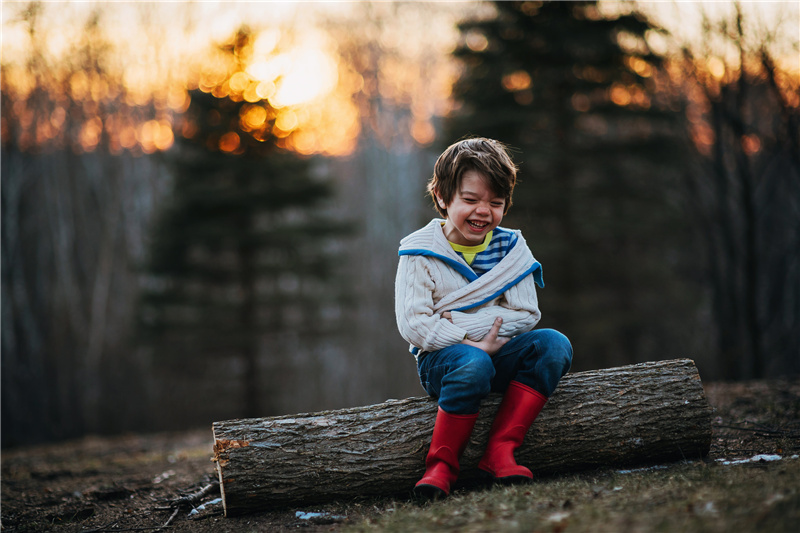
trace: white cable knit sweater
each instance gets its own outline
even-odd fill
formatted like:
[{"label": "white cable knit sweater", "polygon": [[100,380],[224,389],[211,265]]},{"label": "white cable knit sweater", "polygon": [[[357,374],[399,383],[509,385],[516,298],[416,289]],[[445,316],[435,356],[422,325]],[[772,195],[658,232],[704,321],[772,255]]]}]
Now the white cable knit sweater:
[{"label": "white cable knit sweater", "polygon": [[[410,343],[415,356],[421,351],[434,351],[460,342],[465,338],[478,341],[484,337],[498,316],[503,319],[500,336],[511,337],[533,329],[540,319],[535,284],[543,287],[541,266],[534,258],[520,232],[516,229],[517,242],[504,258],[488,272],[478,277],[464,260],[453,250],[442,229],[443,219],[434,219],[426,226],[404,238],[400,243],[398,268],[395,285],[395,309],[398,328],[402,337]],[[440,316],[447,311],[451,312],[452,322]]]}]

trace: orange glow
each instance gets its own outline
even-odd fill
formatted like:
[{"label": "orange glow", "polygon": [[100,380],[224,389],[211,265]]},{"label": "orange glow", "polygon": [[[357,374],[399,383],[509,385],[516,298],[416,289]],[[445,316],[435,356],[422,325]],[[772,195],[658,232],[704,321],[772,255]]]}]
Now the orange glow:
[{"label": "orange glow", "polygon": [[181,135],[185,138],[190,139],[194,137],[198,133],[198,129],[197,125],[193,122],[189,120],[185,120],[181,127]]},{"label": "orange glow", "polygon": [[[42,24],[33,39],[20,19],[21,3],[3,2],[2,77],[4,102],[2,121],[3,139],[14,134],[21,148],[73,147],[81,151],[104,149],[149,153],[173,147],[176,133],[190,139],[198,135],[198,127],[185,116],[193,89],[243,103],[239,118],[239,135],[213,138],[213,149],[233,153],[247,145],[244,135],[260,141],[278,141],[279,145],[302,154],[346,155],[355,150],[363,126],[376,129],[378,138],[404,146],[429,144],[435,140],[437,117],[447,116],[458,104],[452,100],[452,86],[460,68],[448,55],[459,42],[476,53],[489,49],[489,38],[476,29],[460,35],[452,22],[472,14],[491,15],[489,4],[413,3],[364,3],[352,2],[303,4],[302,16],[290,3],[234,9],[225,3],[99,3],[100,24],[91,35],[79,30],[85,21],[78,16],[78,3],[41,3]],[[572,108],[582,113],[607,100],[619,106],[650,107],[649,95],[629,77],[611,88],[571,96]],[[627,70],[655,82],[655,69],[639,56],[648,45],[670,54],[659,33],[650,31],[645,39],[623,31],[616,36],[619,44],[632,53],[624,60]],[[740,72],[723,50],[711,47],[697,64],[710,91]],[[520,105],[533,105],[532,77],[521,69],[503,76],[501,83]],[[795,50],[791,69],[778,72],[778,84],[789,107],[800,107]],[[229,44],[243,20],[253,29],[249,42],[232,54]],[[598,83],[608,83],[608,74],[590,67],[575,67],[575,76]],[[607,10],[624,9],[625,3],[600,3],[585,10],[589,18],[607,16]],[[698,130],[706,118],[700,111],[692,138],[703,147],[713,134]],[[743,150],[763,149],[757,139],[742,139]],[[190,12],[198,26],[189,29],[181,20]],[[328,19],[317,10],[326,10],[348,13]],[[523,3],[524,12],[534,13],[541,3]],[[681,29],[680,16],[661,25]],[[390,114],[398,109],[411,114],[400,121]],[[639,6],[651,10],[667,9],[658,2]],[[133,9],[134,17],[120,16],[120,9]],[[47,105],[35,91],[45,89]],[[147,5],[140,13],[130,6]],[[676,68],[674,82],[684,75]],[[82,58],[98,56],[95,64]]]},{"label": "orange glow", "polygon": [[[721,0],[710,2],[638,2],[636,7],[658,25],[668,30],[672,36],[672,44],[657,44],[657,53],[678,54],[683,47],[693,51],[696,57],[713,57],[727,65],[738,65],[738,51],[723,39],[710,39],[706,26],[720,28],[722,24],[727,25],[726,33],[734,28],[737,9],[741,10],[744,33],[747,41],[746,47],[754,45],[758,42],[765,45],[782,70],[798,74],[798,65],[797,47],[798,43],[797,22],[800,15],[800,2],[783,0],[735,2],[731,0]],[[707,68],[716,77],[720,78],[719,65]],[[611,7],[624,5],[628,2],[601,2]],[[656,37],[658,33],[652,32],[648,37],[648,44],[654,44],[656,40],[651,41],[651,37]]]},{"label": "orange glow", "polygon": [[[134,74],[124,77],[133,86],[123,87],[112,74],[78,70],[67,74],[63,84],[68,92],[65,98],[58,88],[62,83],[56,78],[46,83],[53,87],[50,98],[75,102],[81,107],[80,115],[85,116],[77,131],[75,147],[82,152],[95,150],[100,146],[105,130],[110,151],[137,150],[146,153],[167,150],[174,144],[173,123],[178,115],[186,111],[191,103],[188,88],[195,87],[219,97],[252,103],[242,109],[241,126],[259,140],[267,140],[266,128],[283,140],[297,133],[297,140],[283,143],[285,147],[307,154],[318,153],[341,155],[353,151],[360,131],[357,109],[351,100],[352,94],[361,88],[361,78],[348,74],[340,85],[337,61],[325,51],[313,49],[310,43],[324,44],[322,40],[300,40],[302,47],[279,52],[273,45],[274,64],[281,68],[272,69],[273,79],[254,79],[249,72],[264,75],[266,70],[248,69],[246,64],[231,72],[231,64],[212,57],[194,80],[166,84],[160,89],[148,92]],[[24,149],[41,146],[69,134],[68,114],[64,106],[56,105],[43,116],[33,105],[39,105],[27,99],[38,83],[43,83],[24,70],[4,65],[3,76],[4,97],[11,97],[19,145]],[[239,135],[226,135],[219,139],[217,149],[234,154],[241,146]],[[196,126],[182,119],[177,127],[185,137],[191,137],[197,133]],[[133,118],[142,115],[136,110],[151,104],[159,118]],[[107,112],[104,103],[120,98],[115,111]],[[262,38],[254,49],[262,52],[269,49]],[[9,117],[4,117],[4,134],[9,131]],[[277,111],[270,117],[267,108]],[[267,123],[274,119],[275,127]]]},{"label": "orange glow", "polygon": [[511,92],[524,90],[531,87],[531,77],[525,70],[519,70],[502,77],[502,84],[505,90]]},{"label": "orange glow", "polygon": [[188,109],[190,102],[189,96],[186,90],[182,87],[173,87],[169,89],[167,97],[167,104],[171,110],[177,113],[183,113]]},{"label": "orange glow", "polygon": [[83,124],[79,134],[79,142],[84,151],[93,151],[100,142],[100,138],[103,128],[102,120],[98,117],[94,117]]},{"label": "orange glow", "polygon": [[619,83],[614,83],[609,92],[609,97],[612,102],[620,107],[633,106],[645,109],[651,107],[651,102],[650,97],[643,88],[637,85],[623,85]]},{"label": "orange glow", "polygon": [[628,56],[625,61],[627,65],[631,70],[635,72],[641,76],[646,78],[651,77],[653,72],[651,67],[649,63],[642,59],[638,57],[632,56]]},{"label": "orange glow", "polygon": [[[287,30],[270,29],[262,31],[243,44],[234,61],[232,57],[210,62],[196,74],[198,88],[217,97],[247,102],[240,110],[239,123],[242,130],[260,142],[273,138],[278,146],[304,154],[344,155],[351,152],[355,147],[360,130],[358,109],[353,102],[353,95],[362,86],[354,81],[346,63],[330,53],[331,47],[325,36],[318,32],[311,32],[298,36]],[[238,153],[242,150],[241,139],[223,136],[219,142],[219,149],[229,153]],[[181,130],[184,136],[195,133],[195,127],[184,123]]]},{"label": "orange glow", "polygon": [[428,121],[414,120],[411,126],[411,134],[416,142],[422,145],[427,145],[433,142],[435,138],[435,130],[432,124]]},{"label": "orange glow", "polygon": [[220,138],[219,143],[219,149],[225,152],[235,152],[239,148],[240,144],[240,138],[237,133],[233,132],[227,132]]},{"label": "orange glow", "polygon": [[121,147],[127,149],[131,149],[135,147],[137,142],[136,135],[136,128],[131,125],[126,125],[121,128],[118,135],[119,143]]},{"label": "orange glow", "polygon": [[761,149],[761,141],[758,136],[753,134],[742,136],[741,140],[741,144],[742,148],[746,154],[751,155],[758,153]]},{"label": "orange glow", "polygon": [[298,118],[295,112],[291,110],[287,110],[279,115],[275,122],[275,127],[276,127],[286,132],[290,132],[297,128],[299,123]]},{"label": "orange glow", "polygon": [[58,129],[63,125],[66,119],[66,110],[62,107],[58,106],[60,107],[56,107],[51,115],[50,120],[51,125],[55,128]]},{"label": "orange glow", "polygon": [[695,145],[700,153],[704,155],[710,155],[714,143],[716,139],[714,132],[708,124],[704,123],[700,123],[693,125],[690,129],[690,134]]},{"label": "orange glow", "polygon": [[613,103],[619,106],[623,107],[628,105],[632,102],[631,94],[626,87],[620,84],[613,84],[610,90],[610,98]]},{"label": "orange glow", "polygon": [[174,139],[170,123],[166,121],[149,120],[140,126],[136,134],[137,139],[145,153],[151,153],[165,150],[172,146]]},{"label": "orange glow", "polygon": [[256,96],[260,99],[265,100],[271,98],[275,93],[277,89],[274,83],[270,81],[271,82],[261,82],[255,85],[254,91]]},{"label": "orange glow", "polygon": [[[444,4],[409,4],[393,8],[355,3],[316,5],[298,18],[296,8],[288,4],[265,11],[262,7],[175,3],[97,3],[98,23],[90,32],[80,31],[93,11],[77,4],[42,5],[31,33],[21,7],[3,2],[3,95],[12,99],[3,118],[4,137],[12,131],[21,147],[49,149],[60,144],[84,151],[106,148],[115,153],[127,151],[146,153],[169,149],[175,141],[173,132],[194,139],[199,127],[183,115],[189,108],[191,91],[197,90],[245,104],[239,117],[238,146],[232,136],[214,138],[212,148],[234,154],[245,147],[242,134],[259,141],[276,140],[280,146],[304,154],[346,155],[355,150],[363,123],[373,128],[392,121],[376,121],[364,97],[412,110],[410,119],[392,130],[399,143],[429,144],[435,137],[434,119],[451,111],[450,92],[458,68],[447,55],[460,37],[453,22],[481,9]],[[231,54],[232,37],[244,22],[255,31]],[[490,42],[480,32],[463,37],[473,50],[485,50]],[[356,56],[368,48],[376,52],[376,70]],[[49,107],[28,99],[38,87],[46,89]],[[80,57],[94,57],[89,69]],[[191,13],[193,25],[180,22]],[[27,70],[34,62],[40,66],[37,72]]]},{"label": "orange glow", "polygon": [[723,79],[725,75],[726,71],[725,63],[721,59],[713,56],[707,59],[706,66],[708,71],[713,77],[719,81]]},{"label": "orange glow", "polygon": [[637,85],[632,85],[630,89],[632,97],[632,103],[637,107],[644,109],[651,107],[651,100],[649,94],[641,87]]},{"label": "orange glow", "polygon": [[267,120],[267,110],[262,106],[258,105],[244,106],[240,112],[241,120],[240,124],[243,130],[248,131],[252,131],[261,128]]},{"label": "orange glow", "polygon": [[72,98],[76,100],[83,100],[86,96],[88,92],[88,78],[85,72],[79,71],[72,75],[70,82],[70,87]]}]

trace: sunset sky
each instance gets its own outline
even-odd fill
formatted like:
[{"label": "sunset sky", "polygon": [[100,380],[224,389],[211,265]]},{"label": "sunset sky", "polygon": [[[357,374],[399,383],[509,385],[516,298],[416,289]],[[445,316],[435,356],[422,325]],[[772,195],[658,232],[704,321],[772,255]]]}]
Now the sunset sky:
[{"label": "sunset sky", "polygon": [[[432,119],[448,111],[449,86],[458,71],[448,56],[459,38],[455,23],[462,16],[492,9],[475,2],[394,3],[376,2],[185,2],[43,2],[38,13],[36,43],[32,43],[25,23],[19,20],[29,2],[3,1],[2,6],[2,60],[9,83],[24,93],[31,50],[38,49],[49,65],[68,64],[85,34],[85,27],[94,10],[101,9],[97,32],[111,49],[105,68],[120,79],[134,103],[147,103],[154,93],[177,114],[186,106],[185,90],[207,84],[209,92],[223,80],[226,67],[212,46],[228,39],[245,23],[256,34],[253,53],[242,75],[229,81],[226,90],[239,92],[248,102],[267,97],[273,107],[283,110],[278,120],[288,135],[287,142],[299,152],[337,154],[351,152],[358,134],[357,115],[351,96],[363,89],[365,80],[341,60],[342,35],[327,31],[332,25],[353,29],[345,37],[362,46],[371,43],[381,48],[383,54],[379,70],[381,96],[411,108],[414,116],[408,133],[422,145],[433,140]],[[799,73],[800,1],[741,3],[755,43],[768,34],[772,36],[777,57],[794,73]],[[676,36],[679,43],[691,43],[699,49],[703,13],[712,21],[732,11],[732,1],[694,2],[641,2],[644,11]],[[152,148],[159,148],[158,139],[169,145],[167,137],[157,137],[168,124],[162,120],[135,134],[140,137],[150,135]],[[600,4],[601,11],[610,12],[631,7],[629,2],[607,1]],[[71,82],[77,92],[91,93],[92,81],[73,77]],[[708,43],[711,52],[729,61],[731,52],[718,43]],[[663,52],[671,52],[665,41]]]}]

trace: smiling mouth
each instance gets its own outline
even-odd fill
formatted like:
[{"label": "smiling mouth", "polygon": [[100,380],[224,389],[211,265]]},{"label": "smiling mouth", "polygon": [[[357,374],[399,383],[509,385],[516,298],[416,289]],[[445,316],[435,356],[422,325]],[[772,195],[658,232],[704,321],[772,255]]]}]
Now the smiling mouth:
[{"label": "smiling mouth", "polygon": [[475,228],[473,229],[481,230],[488,226],[490,224],[487,222],[479,222],[467,221],[470,227]]}]

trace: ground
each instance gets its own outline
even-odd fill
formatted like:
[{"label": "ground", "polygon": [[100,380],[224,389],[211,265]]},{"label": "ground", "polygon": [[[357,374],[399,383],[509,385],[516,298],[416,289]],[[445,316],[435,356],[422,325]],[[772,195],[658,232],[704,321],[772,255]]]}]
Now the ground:
[{"label": "ground", "polygon": [[[212,455],[211,428],[177,434],[133,435],[110,438],[91,437],[74,442],[2,451],[2,531],[108,532],[117,531],[188,531],[197,532],[280,531],[408,530],[400,518],[393,527],[395,515],[413,515],[414,530],[485,531],[478,520],[455,516],[469,513],[460,508],[440,506],[453,516],[416,517],[414,504],[403,501],[376,500],[294,508],[236,518],[223,518]],[[747,525],[750,514],[754,530],[782,530],[786,523],[796,523],[800,501],[796,480],[800,467],[800,379],[705,385],[706,394],[715,411],[712,420],[712,442],[709,457],[698,467],[659,464],[653,475],[645,471],[620,482],[620,471],[578,473],[561,489],[556,485],[546,487],[545,492],[566,491],[561,500],[529,502],[535,488],[520,493],[498,492],[500,503],[491,500],[492,490],[451,498],[480,508],[480,515],[502,530],[583,531],[581,524],[589,516],[604,516],[628,530],[654,530],[644,518],[629,515],[637,512],[644,516],[658,507],[679,508],[692,520],[680,522],[681,530],[725,530],[719,515],[727,514],[734,523]],[[744,503],[731,496],[726,507],[724,496],[711,497],[715,490],[731,491],[730,470],[721,470],[724,482],[718,481],[711,469],[727,460],[749,459],[756,455],[780,456],[781,467],[758,461],[743,464],[752,467],[740,477],[758,485],[745,491],[771,486],[771,491],[749,510],[745,493]],[[666,479],[679,479],[674,498],[668,495],[670,484],[650,495],[645,488]],[[538,528],[524,528],[518,524],[537,504],[540,508]],[[638,482],[643,488],[633,497],[622,501],[613,497],[629,485]],[[686,499],[687,485],[706,499]],[[710,527],[702,520],[710,515],[723,529]],[[512,501],[521,501],[523,512],[508,508]],[[628,515],[613,510],[615,505],[626,505]],[[675,520],[667,517],[661,519],[669,531]],[[589,494],[584,503],[580,494]]]}]

